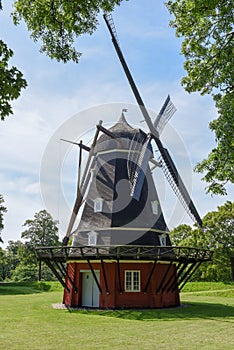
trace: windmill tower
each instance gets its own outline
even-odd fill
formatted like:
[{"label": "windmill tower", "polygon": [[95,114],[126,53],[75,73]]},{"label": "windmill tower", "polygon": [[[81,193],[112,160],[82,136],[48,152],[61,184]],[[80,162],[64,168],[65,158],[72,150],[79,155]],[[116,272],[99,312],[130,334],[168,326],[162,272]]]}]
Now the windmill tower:
[{"label": "windmill tower", "polygon": [[86,190],[85,201],[84,207],[78,228],[73,233],[73,245],[122,245],[126,244],[145,245],[160,245],[160,235],[167,237],[167,244],[170,245],[167,226],[164,219],[150,168],[150,162],[161,165],[154,160],[152,148],[150,143],[151,139],[150,135],[145,134],[142,130],[131,127],[127,122],[123,113],[117,123],[106,132],[101,135],[96,144],[94,150],[93,160],[89,170],[91,177],[89,186]]},{"label": "windmill tower", "polygon": [[[161,143],[160,134],[165,124],[174,113],[175,108],[168,96],[154,123],[151,120],[131,75],[117,41],[113,22],[111,15],[105,15],[104,18],[111,34],[114,46],[145,120],[149,129],[147,133],[128,124],[123,113],[117,123],[109,129],[104,128],[101,122],[97,125],[91,148],[79,143],[80,153],[77,195],[72,214],[62,247],[46,247],[37,249],[38,258],[47,264],[64,287],[63,303],[68,306],[77,307],[121,308],[126,307],[152,308],[178,306],[180,303],[179,292],[203,261],[211,260],[211,251],[192,248],[175,247],[171,245],[169,234],[151,172],[152,168],[156,166],[162,168],[169,183],[191,217],[201,226],[202,222],[199,215],[167,150]],[[82,179],[80,175],[82,151],[89,152]],[[151,145],[154,141],[161,155],[160,161],[155,160]],[[82,211],[78,227],[73,229],[79,211]],[[72,244],[68,242],[72,236]]]}]

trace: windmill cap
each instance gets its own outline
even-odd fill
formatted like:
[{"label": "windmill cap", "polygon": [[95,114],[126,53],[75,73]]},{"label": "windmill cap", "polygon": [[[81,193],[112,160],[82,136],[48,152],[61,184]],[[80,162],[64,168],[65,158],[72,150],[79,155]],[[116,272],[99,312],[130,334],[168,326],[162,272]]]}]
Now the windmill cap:
[{"label": "windmill cap", "polygon": [[130,125],[127,121],[125,117],[124,113],[122,110],[120,117],[116,123],[111,127],[107,130],[109,131],[113,134],[115,138],[112,138],[108,135],[104,133],[101,134],[97,141],[95,148],[95,153],[112,150],[125,149],[123,150],[130,149],[130,148],[131,143],[133,139],[135,139],[138,134],[143,134],[147,135],[146,134],[138,128],[135,128]]}]

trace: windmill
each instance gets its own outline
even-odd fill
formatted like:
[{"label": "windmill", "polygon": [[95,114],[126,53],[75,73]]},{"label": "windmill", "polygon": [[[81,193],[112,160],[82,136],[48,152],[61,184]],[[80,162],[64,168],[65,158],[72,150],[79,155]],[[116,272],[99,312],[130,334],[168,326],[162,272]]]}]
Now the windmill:
[{"label": "windmill", "polygon": [[[111,35],[113,43],[144,118],[149,129],[147,133],[128,124],[123,111],[117,123],[107,130],[103,125],[101,120],[97,126],[91,147],[87,147],[81,142],[77,144],[80,148],[76,200],[62,247],[42,247],[37,249],[37,256],[47,264],[64,287],[63,303],[68,306],[109,307],[113,308],[124,307],[167,307],[180,305],[179,292],[203,261],[211,260],[211,251],[194,248],[172,246],[155,185],[153,179],[150,164],[161,168],[173,189],[189,214],[201,228],[202,221],[169,153],[160,140],[160,135],[167,122],[176,111],[169,95],[166,99],[157,117],[153,123],[142,100],[119,46],[112,17],[108,14],[104,18]],[[82,151],[88,152],[88,157],[83,174],[81,177]],[[152,147],[154,141],[160,153],[160,160],[155,160]],[[82,211],[78,227],[74,229],[78,211]],[[72,244],[68,242],[72,236]]]}]

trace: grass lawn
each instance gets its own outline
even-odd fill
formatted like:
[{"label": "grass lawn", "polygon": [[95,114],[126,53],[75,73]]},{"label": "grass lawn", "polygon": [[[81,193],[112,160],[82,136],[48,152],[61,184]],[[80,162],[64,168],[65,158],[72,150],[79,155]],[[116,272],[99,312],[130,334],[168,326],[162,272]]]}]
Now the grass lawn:
[{"label": "grass lawn", "polygon": [[7,284],[0,284],[0,349],[13,350],[40,350],[49,349],[53,350],[88,349],[92,350],[99,349],[117,350],[125,349],[143,350],[160,349],[175,350],[179,349],[214,350],[234,349],[234,284],[214,283],[189,283],[181,294],[182,307],[169,309],[147,310],[103,310],[79,311],[57,310],[52,308],[52,303],[60,303],[62,299],[62,288],[56,283],[38,283]]}]

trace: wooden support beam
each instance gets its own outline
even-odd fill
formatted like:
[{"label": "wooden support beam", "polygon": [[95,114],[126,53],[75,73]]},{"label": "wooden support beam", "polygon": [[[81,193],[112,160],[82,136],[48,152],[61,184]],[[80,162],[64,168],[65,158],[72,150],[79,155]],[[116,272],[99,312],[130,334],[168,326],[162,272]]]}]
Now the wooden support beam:
[{"label": "wooden support beam", "polygon": [[62,274],[64,278],[68,278],[68,279],[72,286],[76,294],[78,291],[76,285],[75,285],[73,280],[72,280],[67,272],[67,271],[64,267],[62,263],[63,262],[56,261],[56,260],[54,261],[61,274]]},{"label": "wooden support beam", "polygon": [[109,296],[110,292],[108,286],[106,273],[105,269],[105,265],[103,259],[101,259],[101,263],[102,269],[104,280],[106,292]]},{"label": "wooden support beam", "polygon": [[154,271],[157,264],[157,260],[154,260],[154,262],[148,277],[147,281],[143,290],[143,293],[146,293],[150,282]]},{"label": "wooden support beam", "polygon": [[119,259],[117,259],[117,269],[118,275],[119,289],[120,294],[124,293],[123,292],[123,290],[121,280],[120,266]]},{"label": "wooden support beam", "polygon": [[107,129],[101,125],[97,125],[97,129],[100,131],[101,131],[107,135],[108,136],[114,139],[115,138],[117,137],[111,132]]},{"label": "wooden support beam", "polygon": [[[195,272],[199,267],[201,265],[202,261],[198,261],[200,262],[194,263],[192,264],[192,268],[190,270],[186,275],[186,278],[184,278],[183,284],[182,281],[180,282],[179,291],[181,291],[184,286]],[[182,283],[182,285],[180,284]]]},{"label": "wooden support beam", "polygon": [[[174,281],[176,277],[177,280],[176,274],[176,270],[174,274],[173,272],[171,275],[164,286],[163,285],[162,292],[164,292],[171,282],[173,279]],[[174,265],[175,267],[175,264]],[[167,291],[168,293],[168,290]]]},{"label": "wooden support beam", "polygon": [[77,145],[80,147],[81,151],[82,149],[88,152],[90,152],[91,148],[83,144],[81,140],[80,143]]},{"label": "wooden support beam", "polygon": [[173,263],[173,261],[171,261],[169,265],[168,263],[168,268],[167,268],[165,273],[158,288],[157,287],[156,293],[160,293],[159,292],[163,286],[165,280],[170,270]]},{"label": "wooden support beam", "polygon": [[69,294],[70,292],[70,290],[66,283],[65,283],[63,279],[58,272],[51,262],[53,260],[47,259],[44,260],[44,261],[53,273],[57,279],[58,279],[61,284],[68,292]]},{"label": "wooden support beam", "polygon": [[177,286],[178,282],[178,278],[180,271],[180,270],[183,266],[183,262],[180,261],[178,265],[176,267],[176,271],[174,275],[174,280],[172,280],[172,282],[168,285],[167,292],[167,293],[171,291],[172,291],[173,288]]},{"label": "wooden support beam", "polygon": [[74,144],[80,147],[80,149],[83,149],[87,151],[88,152],[90,151],[90,147],[87,146],[82,143],[82,141],[79,142],[81,143],[74,142],[60,138],[62,139],[59,139],[68,143]]},{"label": "wooden support beam", "polygon": [[[188,268],[187,270],[183,269],[185,270],[181,277],[178,280],[178,286],[182,284],[183,282],[187,277],[196,265],[197,263],[197,261],[196,261],[192,263],[191,264]],[[189,263],[186,264],[189,265]]]},{"label": "wooden support beam", "polygon": [[175,282],[171,287],[171,291],[174,292],[177,290],[180,282],[178,281],[182,280],[184,272],[188,265],[189,264],[188,261],[181,261],[180,263],[181,265],[177,273],[177,278]]},{"label": "wooden support beam", "polygon": [[96,275],[91,263],[89,259],[87,259],[87,261],[93,276],[97,286],[99,290],[100,294],[102,294],[102,290],[99,282]]}]

